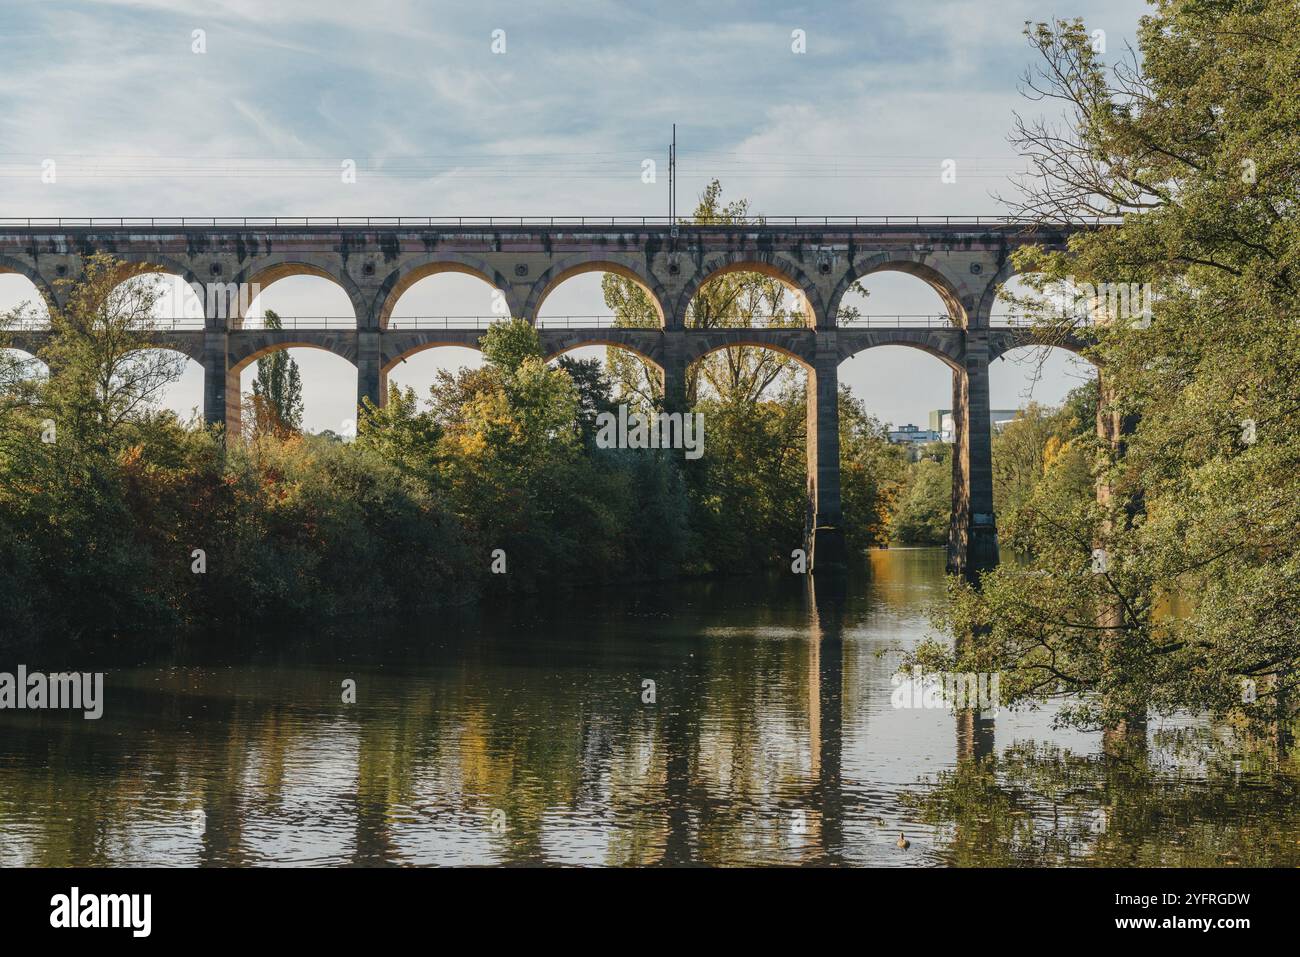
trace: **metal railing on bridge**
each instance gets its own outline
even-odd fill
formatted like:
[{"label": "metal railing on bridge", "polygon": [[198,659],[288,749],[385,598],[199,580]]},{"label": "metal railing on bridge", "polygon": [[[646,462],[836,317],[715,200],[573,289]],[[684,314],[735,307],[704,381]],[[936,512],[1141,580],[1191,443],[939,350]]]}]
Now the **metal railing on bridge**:
[{"label": "metal railing on bridge", "polygon": [[893,328],[916,327],[953,327],[953,322],[947,314],[922,314],[872,315],[841,316],[836,324],[841,327],[886,327]]},{"label": "metal railing on bridge", "polygon": [[[626,216],[516,216],[341,217],[319,216],[291,217],[0,217],[0,228],[167,228],[237,228],[348,227],[382,228],[481,227],[561,227],[676,226],[690,228],[735,228],[736,224],[700,224],[660,215],[630,215]],[[1010,226],[1075,227],[1122,223],[1119,217],[1085,217],[1056,221],[1009,215],[939,215],[873,215],[827,216],[784,215],[751,217],[748,226],[964,226]]]},{"label": "metal railing on bridge", "polygon": [[[947,314],[873,314],[840,317],[837,324],[840,328],[953,328],[953,322]],[[482,330],[497,322],[506,321],[507,317],[493,316],[394,316],[389,319],[385,328],[392,331],[441,329],[448,330]],[[350,316],[279,316],[280,331],[320,331],[357,329],[356,320]],[[535,324],[542,329],[615,329],[617,317],[613,315],[540,317]],[[155,317],[133,324],[134,328],[161,332],[182,331],[203,331],[206,321],[198,317]],[[0,325],[0,331],[23,332],[49,331],[49,318],[37,316],[11,320]],[[989,328],[1032,328],[1035,324],[1033,317],[1011,315],[991,317]],[[231,331],[261,331],[270,329],[260,316],[236,322]],[[774,328],[767,325],[754,328]],[[619,328],[643,328],[627,326]]]}]

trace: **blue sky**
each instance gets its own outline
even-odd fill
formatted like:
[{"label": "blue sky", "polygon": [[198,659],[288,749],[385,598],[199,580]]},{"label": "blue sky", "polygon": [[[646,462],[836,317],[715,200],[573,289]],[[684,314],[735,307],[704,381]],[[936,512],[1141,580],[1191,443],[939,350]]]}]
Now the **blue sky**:
[{"label": "blue sky", "polygon": [[[707,180],[718,175],[729,197],[747,196],[758,213],[820,215],[998,212],[994,198],[1018,163],[1005,139],[1015,110],[1038,112],[1016,89],[1031,56],[1021,32],[1024,20],[1077,15],[1105,33],[1111,57],[1131,40],[1146,6],[1138,0],[1077,0],[1054,6],[1017,0],[924,0],[846,3],[426,3],[406,2],[107,0],[100,2],[9,2],[0,16],[0,216],[663,214],[668,206],[664,154],[673,121],[679,126],[679,210],[688,209]],[[923,422],[928,409],[949,405],[949,373],[933,359],[904,350],[874,350],[843,365],[842,375],[883,420]],[[352,369],[336,357],[300,350],[309,428],[337,428],[354,398]],[[444,277],[412,289],[408,315],[486,314],[484,292],[462,277]],[[268,290],[261,304],[291,315],[339,315],[340,305],[324,280],[287,280]],[[871,313],[938,312],[937,298],[916,280],[892,275],[872,283]],[[547,305],[561,314],[603,314],[596,276],[585,276],[563,286]],[[1031,367],[1003,362],[994,368],[994,405],[1022,405]],[[424,390],[438,364],[459,364],[461,356],[433,350],[402,366],[395,378]],[[1061,358],[1035,388],[1034,399],[1052,402],[1075,382]],[[201,401],[193,368],[168,401],[184,409]],[[0,309],[22,296],[15,278],[0,279]],[[940,162],[957,159],[957,183],[940,183]],[[660,162],[658,183],[642,183],[642,160]],[[41,183],[41,163],[55,160],[57,182]],[[356,161],[357,182],[341,182],[342,161]],[[807,53],[791,52],[794,30],[804,30]],[[494,30],[504,30],[505,54],[492,53]],[[193,53],[194,30],[203,30],[206,53]]]}]

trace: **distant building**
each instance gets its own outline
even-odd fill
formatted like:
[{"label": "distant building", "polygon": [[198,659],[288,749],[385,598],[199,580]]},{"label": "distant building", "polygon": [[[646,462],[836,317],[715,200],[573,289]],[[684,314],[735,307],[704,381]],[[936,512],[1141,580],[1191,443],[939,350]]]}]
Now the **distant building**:
[{"label": "distant building", "polygon": [[893,429],[888,433],[889,441],[895,444],[904,444],[919,445],[942,440],[938,431],[930,430],[923,430],[912,424],[906,424],[897,429]]},{"label": "distant building", "polygon": [[[954,441],[955,429],[952,411],[948,408],[930,411],[929,422],[930,431],[936,433],[940,436],[939,440],[950,444]],[[994,432],[1000,432],[1005,426],[1019,415],[1021,410],[1013,409],[996,409],[990,411],[990,422]]]}]

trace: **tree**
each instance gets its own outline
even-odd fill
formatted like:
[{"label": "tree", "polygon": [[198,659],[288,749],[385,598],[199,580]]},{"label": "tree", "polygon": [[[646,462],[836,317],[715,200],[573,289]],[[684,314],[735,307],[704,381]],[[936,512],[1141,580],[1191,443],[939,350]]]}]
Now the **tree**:
[{"label": "tree", "polygon": [[[257,360],[257,375],[253,383],[252,404],[254,435],[261,435],[270,433],[279,435],[300,432],[303,410],[300,374],[296,363],[285,349],[277,349]],[[265,313],[265,325],[267,329],[282,329],[280,316],[268,308]]]},{"label": "tree", "polygon": [[617,407],[613,397],[613,383],[598,359],[578,360],[568,356],[561,356],[557,362],[558,368],[569,376],[576,390],[578,401],[578,413],[575,425],[576,433],[587,450],[594,448],[597,418],[602,413],[615,411]]},{"label": "tree", "polygon": [[160,284],[146,278],[147,266],[124,264],[101,252],[86,259],[83,274],[76,279],[60,280],[60,288],[66,292],[65,304],[50,313],[50,338],[40,354],[51,370],[48,386],[42,393],[42,404],[53,417],[63,439],[109,449],[120,438],[128,419],[155,406],[164,389],[180,377],[184,357],[159,347],[152,337],[154,308],[164,294]]},{"label": "tree", "polygon": [[914,545],[944,545],[948,539],[952,502],[951,447],[942,443],[932,443],[924,447],[920,458],[910,466],[897,500],[897,506],[893,518],[893,536],[899,543]]},{"label": "tree", "polygon": [[[1098,213],[1122,216],[1119,226],[1077,234],[1065,253],[1026,248],[1014,260],[1039,283],[1147,283],[1153,291],[1149,316],[1094,309],[1058,317],[1043,307],[1038,324],[1043,335],[1077,332],[1082,321],[1096,343],[1089,351],[1102,370],[1104,436],[1094,444],[1095,501],[1081,503],[1059,493],[1040,501],[1020,531],[1034,555],[1027,565],[1006,565],[984,578],[982,592],[958,590],[954,627],[984,629],[988,639],[969,649],[971,664],[1004,671],[1003,698],[1041,698],[1068,693],[1081,695],[1065,718],[1086,726],[1114,727],[1135,711],[1197,708],[1257,715],[1286,713],[1300,661],[1300,545],[1300,452],[1289,425],[1300,411],[1300,255],[1300,75],[1300,22],[1286,5],[1249,1],[1159,3],[1141,23],[1137,53],[1109,69],[1100,61],[1080,20],[1027,27],[1042,67],[1027,79],[1030,95],[1064,105],[1066,125],[1019,121],[1013,136],[1036,173],[1018,204],[1023,213],[1060,219]],[[1191,590],[1195,606],[1181,615],[1152,613],[1158,604]],[[1259,683],[1257,703],[1242,700],[1245,679]]]},{"label": "tree", "polygon": [[885,545],[890,541],[894,513],[903,485],[906,467],[903,449],[889,442],[887,427],[867,411],[865,403],[854,397],[847,386],[841,384],[839,393],[840,464],[844,531],[850,554],[857,554],[869,547]]}]

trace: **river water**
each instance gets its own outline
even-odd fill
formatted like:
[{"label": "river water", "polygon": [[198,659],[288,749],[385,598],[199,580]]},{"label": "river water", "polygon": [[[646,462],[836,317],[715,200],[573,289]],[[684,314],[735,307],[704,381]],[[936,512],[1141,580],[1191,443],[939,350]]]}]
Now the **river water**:
[{"label": "river water", "polygon": [[[594,592],[431,615],[416,622],[343,622],[324,634],[231,636],[218,649],[179,651],[169,663],[106,670],[104,717],[94,722],[68,712],[0,711],[0,865],[127,865],[832,864],[902,866],[981,865],[1295,865],[1300,863],[1300,773],[1296,760],[1193,717],[1153,720],[1144,739],[1106,752],[1099,734],[1054,730],[1051,710],[999,714],[975,727],[943,709],[893,707],[891,680],[902,652],[933,630],[927,612],[943,595],[943,553],[935,548],[871,552],[868,566],[839,589],[791,575],[764,581],[697,582]],[[26,660],[29,670],[58,670],[69,663]],[[355,703],[344,702],[346,682],[355,682]]]}]

